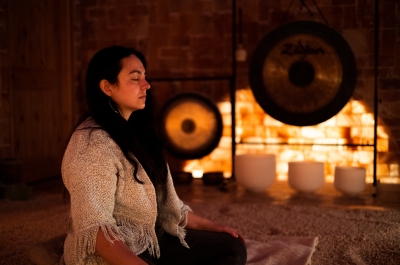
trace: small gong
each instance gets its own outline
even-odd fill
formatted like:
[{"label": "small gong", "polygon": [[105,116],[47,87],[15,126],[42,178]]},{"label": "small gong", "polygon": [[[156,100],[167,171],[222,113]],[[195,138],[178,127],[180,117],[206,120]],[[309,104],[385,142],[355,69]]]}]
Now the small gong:
[{"label": "small gong", "polygon": [[186,92],[179,94],[168,101],[162,109],[162,119],[165,126],[164,134],[166,142],[166,147],[167,151],[177,158],[186,159],[197,159],[208,155],[218,144],[222,135],[222,131],[223,127],[221,114],[215,104],[208,98],[202,94]]}]

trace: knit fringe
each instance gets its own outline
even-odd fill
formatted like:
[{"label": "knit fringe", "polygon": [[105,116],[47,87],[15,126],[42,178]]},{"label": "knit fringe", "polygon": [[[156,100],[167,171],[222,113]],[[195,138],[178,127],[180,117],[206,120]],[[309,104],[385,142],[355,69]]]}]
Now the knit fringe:
[{"label": "knit fringe", "polygon": [[185,239],[187,231],[186,230],[184,227],[187,225],[188,219],[188,212],[193,210],[187,205],[185,204],[184,203],[181,209],[181,219],[179,224],[177,227],[177,233],[176,235],[179,239],[182,245],[187,248],[190,249],[189,245],[186,243]]},{"label": "knit fringe", "polygon": [[98,256],[95,252],[97,234],[100,228],[106,238],[111,244],[118,240],[124,242],[135,254],[139,254],[147,250],[149,251],[150,255],[160,258],[160,251],[157,238],[153,226],[148,227],[138,226],[132,223],[128,220],[123,220],[119,219],[117,222],[118,226],[114,224],[99,224],[80,232],[75,235],[73,250],[74,255],[73,260],[77,262],[74,264],[83,264],[88,257],[93,255]]},{"label": "knit fringe", "polygon": [[72,235],[75,239],[74,238],[73,252],[72,250],[73,256],[72,260],[76,261],[76,264],[84,264],[84,260],[89,256],[95,253],[96,239],[99,228],[99,226],[95,226],[76,234],[72,234]]},{"label": "knit fringe", "polygon": [[[160,256],[160,251],[157,238],[153,226],[143,227],[143,225],[137,225],[133,223],[128,219],[120,218],[116,218],[116,224],[99,224],[75,234],[74,259],[78,263],[82,262],[89,256],[95,254],[96,240],[98,231],[100,228],[106,238],[111,244],[118,240],[124,242],[136,254],[140,254],[147,250],[151,256],[159,258]],[[188,248],[190,248],[185,240],[186,232],[185,226],[186,226],[188,219],[188,212],[193,210],[187,205],[183,204],[181,211],[181,219],[180,224],[176,226],[176,232],[174,233],[179,239],[182,245]]]},{"label": "knit fringe", "polygon": [[179,225],[180,226],[185,227],[187,225],[188,219],[188,212],[191,211],[192,213],[192,210],[188,205],[184,204],[183,205],[181,209],[181,219]]},{"label": "knit fringe", "polygon": [[160,257],[160,251],[156,234],[153,226],[148,226],[144,227],[143,225],[137,225],[133,223],[127,219],[118,219],[117,217],[117,222],[119,226],[119,232],[121,236],[125,238],[125,242],[130,248],[134,253],[139,254],[147,250],[148,250],[149,254],[158,258]]},{"label": "knit fringe", "polygon": [[85,260],[89,256],[95,254],[97,234],[100,228],[105,237],[109,242],[113,243],[118,240],[124,242],[124,238],[120,235],[118,227],[114,224],[98,224],[75,234],[74,237],[75,237],[73,249],[74,256],[73,260],[74,260],[79,264]]}]

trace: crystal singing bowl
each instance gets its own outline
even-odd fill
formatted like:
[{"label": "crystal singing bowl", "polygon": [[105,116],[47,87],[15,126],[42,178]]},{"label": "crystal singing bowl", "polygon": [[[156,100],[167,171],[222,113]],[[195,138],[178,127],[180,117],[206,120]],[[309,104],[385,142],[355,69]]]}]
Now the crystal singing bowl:
[{"label": "crystal singing bowl", "polygon": [[313,192],[321,188],[324,184],[324,165],[322,162],[306,161],[292,161],[288,163],[288,178],[289,186],[294,189],[300,192],[304,192],[308,193]]},{"label": "crystal singing bowl", "polygon": [[235,176],[237,183],[245,188],[250,191],[255,192],[262,192],[271,185],[275,181],[276,173],[276,158],[274,154],[239,154],[235,156],[235,163],[234,168],[235,172]]},{"label": "crystal singing bowl", "polygon": [[361,167],[343,166],[336,166],[334,176],[334,187],[339,191],[346,195],[354,196],[364,191],[366,183],[365,178],[366,180],[366,169]]}]

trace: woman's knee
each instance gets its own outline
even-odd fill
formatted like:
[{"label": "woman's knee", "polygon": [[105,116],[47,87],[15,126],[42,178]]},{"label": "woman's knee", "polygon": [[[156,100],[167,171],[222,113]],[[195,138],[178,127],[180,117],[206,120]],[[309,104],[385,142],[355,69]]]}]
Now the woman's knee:
[{"label": "woman's knee", "polygon": [[243,265],[246,263],[247,257],[247,252],[245,244],[243,240],[239,238],[234,238],[232,246],[232,250],[235,254],[234,255],[237,259],[238,262],[234,264],[239,264]]},{"label": "woman's knee", "polygon": [[226,240],[225,251],[224,251],[218,256],[209,261],[207,264],[212,265],[245,265],[247,260],[247,253],[246,248],[244,243],[241,239],[237,238],[228,238],[230,239]]}]

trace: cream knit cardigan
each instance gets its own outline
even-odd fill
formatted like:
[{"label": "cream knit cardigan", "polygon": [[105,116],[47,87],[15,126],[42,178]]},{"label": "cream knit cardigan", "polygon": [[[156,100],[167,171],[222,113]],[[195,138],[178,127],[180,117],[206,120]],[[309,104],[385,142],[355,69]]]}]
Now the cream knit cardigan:
[{"label": "cream knit cardigan", "polygon": [[154,256],[159,257],[160,252],[155,231],[155,224],[161,225],[166,232],[179,238],[183,246],[188,247],[184,239],[186,232],[184,228],[187,222],[187,213],[191,209],[179,199],[174,188],[170,173],[168,173],[166,201],[163,200],[164,195],[156,197],[155,188],[141,165],[139,163],[137,176],[145,184],[141,184],[134,180],[133,175],[134,167],[124,156],[117,144],[113,141],[106,131],[102,130],[98,124],[90,118],[81,124],[73,134],[65,152],[62,164],[62,176],[64,183],[70,194],[71,204],[68,233],[64,246],[64,254],[59,264],[76,265],[108,264],[95,252],[96,236],[100,228],[109,242],[116,240],[124,241],[134,253],[139,254],[147,250]]}]

